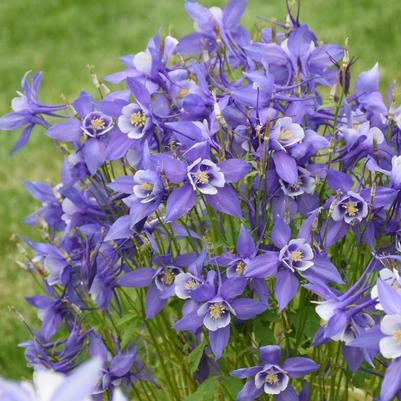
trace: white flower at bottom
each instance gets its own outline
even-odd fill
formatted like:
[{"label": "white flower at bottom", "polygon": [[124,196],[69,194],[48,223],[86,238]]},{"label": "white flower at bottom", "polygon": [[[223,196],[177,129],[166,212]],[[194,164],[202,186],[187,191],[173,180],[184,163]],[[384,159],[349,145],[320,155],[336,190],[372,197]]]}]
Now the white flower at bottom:
[{"label": "white flower at bottom", "polygon": [[[96,358],[85,363],[72,372],[69,376],[65,376],[59,373],[49,370],[38,370],[33,373],[33,384],[26,382],[17,383],[6,381],[0,378],[0,401],[9,401],[13,400],[17,401],[88,401],[92,400],[91,395],[102,375],[102,369],[103,363],[100,358]],[[120,395],[119,401],[125,400]]]},{"label": "white flower at bottom", "polygon": [[387,336],[381,339],[379,344],[381,353],[384,357],[392,359],[396,358],[401,357],[401,315],[385,315],[381,323],[381,332]]}]

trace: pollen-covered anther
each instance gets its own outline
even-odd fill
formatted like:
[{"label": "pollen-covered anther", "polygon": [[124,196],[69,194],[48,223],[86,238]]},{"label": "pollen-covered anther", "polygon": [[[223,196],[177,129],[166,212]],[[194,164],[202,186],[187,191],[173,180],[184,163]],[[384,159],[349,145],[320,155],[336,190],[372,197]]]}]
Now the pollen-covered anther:
[{"label": "pollen-covered anther", "polygon": [[245,262],[241,261],[236,265],[236,269],[235,270],[238,275],[242,276],[244,273],[246,266]]},{"label": "pollen-covered anther", "polygon": [[197,284],[195,280],[193,279],[189,279],[184,285],[185,290],[187,290],[188,291],[193,289],[196,288]]},{"label": "pollen-covered anther", "polygon": [[160,281],[161,279],[161,282],[168,286],[173,284],[174,280],[175,280],[175,276],[172,271],[168,270],[165,270],[161,276]]},{"label": "pollen-covered anther", "polygon": [[345,212],[348,216],[352,217],[356,216],[358,212],[357,203],[352,201],[349,201],[342,205],[345,210]]},{"label": "pollen-covered anther", "polygon": [[141,188],[145,191],[149,191],[153,190],[154,185],[150,183],[146,182],[145,182],[141,184]]},{"label": "pollen-covered anther", "polygon": [[303,259],[303,254],[301,250],[294,250],[296,251],[292,251],[290,255],[292,261],[297,262],[301,262]]},{"label": "pollen-covered anther", "polygon": [[269,384],[277,384],[279,381],[278,375],[274,373],[270,373],[266,375],[265,381]]},{"label": "pollen-covered anther", "polygon": [[284,130],[280,132],[278,139],[281,140],[288,140],[292,138],[293,134],[290,130]]},{"label": "pollen-covered anther", "polygon": [[209,177],[207,173],[202,171],[198,171],[196,175],[197,182],[201,184],[205,184],[205,185],[209,183]]},{"label": "pollen-covered anther", "polygon": [[189,93],[189,89],[187,88],[181,88],[178,93],[178,97],[181,98],[182,98],[186,97]]},{"label": "pollen-covered anther", "polygon": [[146,122],[146,117],[144,114],[139,111],[134,113],[133,113],[130,118],[131,124],[136,127],[138,128],[142,128],[145,126]]},{"label": "pollen-covered anther", "polygon": [[95,130],[101,130],[105,128],[105,122],[103,118],[93,118],[91,121],[91,128]]},{"label": "pollen-covered anther", "polygon": [[226,310],[225,306],[223,304],[217,303],[213,303],[215,304],[210,305],[209,310],[210,317],[214,320],[220,319]]}]

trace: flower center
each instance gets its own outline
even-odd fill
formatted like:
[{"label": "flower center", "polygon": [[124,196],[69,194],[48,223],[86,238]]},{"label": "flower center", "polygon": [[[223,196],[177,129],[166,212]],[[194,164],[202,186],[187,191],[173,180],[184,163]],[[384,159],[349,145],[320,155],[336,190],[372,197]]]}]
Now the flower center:
[{"label": "flower center", "polygon": [[101,130],[105,128],[105,122],[103,118],[97,117],[98,118],[93,118],[91,121],[91,128],[95,130]]},{"label": "flower center", "polygon": [[288,186],[288,188],[292,191],[297,191],[302,187],[303,183],[301,179],[299,178],[295,183]]},{"label": "flower center", "polygon": [[269,384],[277,384],[279,381],[278,375],[274,373],[269,373],[266,377],[265,381]]},{"label": "flower center", "polygon": [[188,291],[193,289],[196,288],[197,284],[197,282],[193,279],[192,278],[187,281],[186,282],[184,286],[185,290],[189,290]]},{"label": "flower center", "polygon": [[189,89],[187,88],[181,88],[178,93],[178,97],[181,98],[182,98],[186,97],[189,93]]},{"label": "flower center", "polygon": [[143,61],[148,62],[152,61],[151,60],[151,56],[147,53],[145,53],[142,55]]},{"label": "flower center", "polygon": [[283,130],[285,131],[281,131],[279,135],[279,140],[282,141],[288,140],[292,138],[292,132],[289,130]]},{"label": "flower center", "polygon": [[138,128],[142,128],[145,126],[146,122],[146,117],[144,114],[139,111],[134,113],[133,113],[130,118],[130,121],[132,125]]},{"label": "flower center", "polygon": [[145,182],[141,184],[141,188],[145,191],[152,191],[153,189],[153,184]]},{"label": "flower center", "polygon": [[301,262],[303,259],[303,254],[301,250],[295,250],[290,253],[290,257],[292,261],[297,262]]},{"label": "flower center", "polygon": [[238,275],[241,276],[243,275],[246,267],[246,264],[242,261],[240,261],[236,266],[236,270],[235,270]]},{"label": "flower center", "polygon": [[399,344],[401,344],[401,329],[399,329],[395,331],[393,335],[394,340]]},{"label": "flower center", "polygon": [[209,306],[209,311],[210,317],[214,320],[220,319],[226,310],[226,309],[224,305],[219,303],[216,303]]},{"label": "flower center", "polygon": [[175,277],[174,273],[170,270],[165,270],[161,276],[160,280],[161,280],[162,283],[168,286],[172,285],[175,279]]},{"label": "flower center", "polygon": [[205,184],[205,185],[209,183],[209,177],[207,173],[202,171],[198,171],[196,175],[197,182],[201,184]]},{"label": "flower center", "polygon": [[392,288],[396,290],[399,290],[400,288],[400,287],[399,283],[395,280],[394,280],[391,285]]},{"label": "flower center", "polygon": [[356,216],[358,212],[357,203],[352,201],[348,201],[343,205],[341,206],[345,209],[345,213],[349,216],[352,217]]}]

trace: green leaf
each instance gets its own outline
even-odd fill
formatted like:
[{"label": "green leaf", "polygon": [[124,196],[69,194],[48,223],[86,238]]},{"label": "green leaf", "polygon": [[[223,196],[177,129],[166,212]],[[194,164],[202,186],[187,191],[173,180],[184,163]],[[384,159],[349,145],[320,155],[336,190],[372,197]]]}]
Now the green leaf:
[{"label": "green leaf", "polygon": [[362,388],[366,388],[365,383],[365,375],[361,372],[357,372],[352,378],[352,384],[356,387]]},{"label": "green leaf", "polygon": [[188,361],[190,369],[190,372],[193,373],[197,370],[203,354],[205,346],[207,344],[205,339],[203,339],[203,341],[195,348],[193,350],[188,356]]},{"label": "green leaf", "polygon": [[225,389],[232,399],[236,399],[238,394],[240,391],[243,385],[242,381],[233,377],[229,376],[225,376],[223,379],[223,385]]},{"label": "green leaf", "polygon": [[138,314],[135,312],[131,310],[127,311],[129,312],[125,312],[123,317],[117,321],[116,326],[119,327],[120,327],[125,324],[138,317]]},{"label": "green leaf", "polygon": [[124,332],[121,339],[121,348],[123,349],[129,344],[130,340],[134,338],[134,330],[133,326],[129,326]]},{"label": "green leaf", "polygon": [[186,398],[185,401],[215,401],[215,394],[218,384],[218,376],[212,376],[210,377],[200,384],[196,391]]},{"label": "green leaf", "polygon": [[273,344],[276,342],[273,331],[269,328],[267,324],[265,324],[258,320],[254,320],[253,323],[253,331],[256,338],[260,345],[261,344],[267,344],[271,343]]}]

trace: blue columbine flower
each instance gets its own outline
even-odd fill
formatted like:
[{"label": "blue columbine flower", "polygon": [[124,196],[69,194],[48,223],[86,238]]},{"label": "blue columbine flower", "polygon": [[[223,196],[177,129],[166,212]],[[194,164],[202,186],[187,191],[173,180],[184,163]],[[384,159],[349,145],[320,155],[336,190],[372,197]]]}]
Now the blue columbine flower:
[{"label": "blue columbine flower", "polygon": [[40,102],[38,98],[42,74],[38,73],[33,75],[31,86],[28,80],[30,72],[26,72],[21,83],[21,92],[17,92],[19,96],[12,99],[12,107],[13,111],[1,117],[0,118],[0,130],[14,130],[24,127],[23,131],[18,141],[11,152],[14,154],[24,146],[26,145],[30,138],[33,128],[37,125],[47,128],[51,125],[45,120],[44,116],[55,117],[60,117],[56,112],[65,109],[66,105],[46,105]]},{"label": "blue columbine flower", "polygon": [[278,150],[286,150],[295,145],[299,143],[303,140],[305,136],[304,129],[298,124],[293,122],[290,117],[283,117],[285,118],[278,119],[272,131],[270,136],[271,144],[272,148]]},{"label": "blue columbine flower", "polygon": [[264,394],[273,395],[276,400],[298,399],[294,389],[289,382],[291,378],[299,378],[304,376],[319,369],[319,365],[309,358],[299,357],[288,358],[284,362],[280,363],[281,355],[280,347],[276,345],[268,345],[260,348],[259,350],[261,365],[249,368],[244,368],[235,370],[230,373],[233,377],[242,378],[250,377],[237,397],[237,401],[251,401],[256,399]]},{"label": "blue columbine flower", "polygon": [[224,175],[221,170],[216,164],[209,160],[205,159],[197,158],[193,163],[188,166],[188,172],[187,174],[194,191],[198,190],[200,192],[204,194],[213,195],[217,194],[218,188],[222,188],[225,184],[225,180]]},{"label": "blue columbine flower", "polygon": [[314,255],[311,247],[303,238],[290,240],[288,244],[283,247],[280,251],[279,256],[279,260],[281,263],[292,271],[298,271],[302,272],[308,269],[313,266],[314,262],[313,261]]},{"label": "blue columbine flower", "polygon": [[206,279],[203,283],[191,291],[191,299],[196,302],[196,307],[188,311],[175,325],[176,330],[189,330],[196,332],[203,326],[209,331],[209,339],[212,350],[217,359],[221,357],[224,350],[228,343],[230,332],[230,324],[232,317],[241,320],[248,320],[261,313],[267,309],[267,305],[251,298],[238,298],[244,292],[246,285],[246,280],[239,278],[227,279],[223,282],[220,276],[218,278],[214,271],[208,271]]},{"label": "blue columbine flower", "polygon": [[332,217],[334,221],[343,221],[348,224],[352,225],[362,221],[366,217],[368,213],[368,206],[366,201],[358,194],[348,190],[347,194],[343,195],[335,204],[334,209],[333,207]]},{"label": "blue columbine flower", "polygon": [[161,195],[163,191],[163,185],[162,181],[160,177],[155,171],[149,170],[140,170],[135,173],[133,178],[134,184],[133,189],[133,193],[140,202],[144,204],[155,201],[156,199],[160,199]]},{"label": "blue columbine flower", "polygon": [[122,113],[118,120],[118,125],[119,129],[131,139],[141,139],[148,132],[152,125],[151,121],[141,107],[135,103],[133,103],[126,106],[122,109]]},{"label": "blue columbine flower", "polygon": [[82,122],[81,128],[86,135],[93,138],[97,138],[105,134],[110,131],[113,127],[113,121],[111,117],[101,112],[97,111],[93,111],[86,115]]}]

